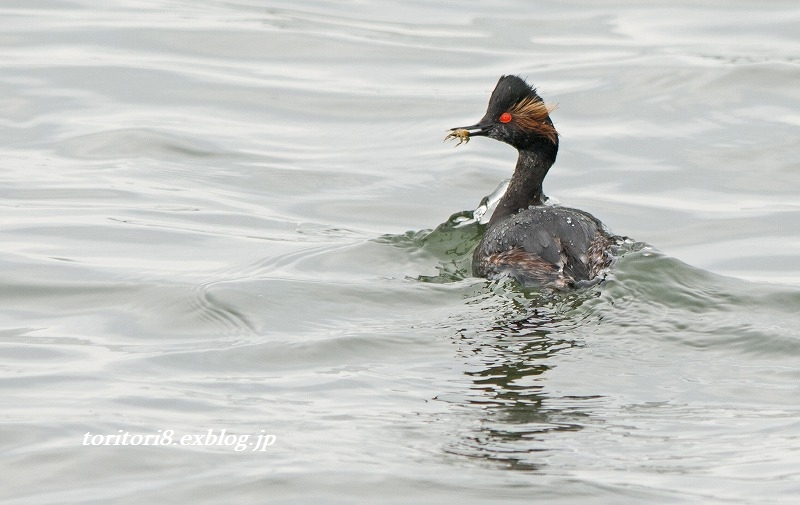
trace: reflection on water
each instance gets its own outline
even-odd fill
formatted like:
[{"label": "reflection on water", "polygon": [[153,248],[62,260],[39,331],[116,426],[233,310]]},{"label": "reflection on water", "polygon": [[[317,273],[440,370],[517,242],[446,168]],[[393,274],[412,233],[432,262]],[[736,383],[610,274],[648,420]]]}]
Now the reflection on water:
[{"label": "reflection on water", "polygon": [[[552,396],[544,392],[545,373],[550,369],[549,358],[564,350],[580,347],[580,343],[562,338],[569,325],[567,316],[546,306],[532,309],[526,318],[475,331],[462,330],[458,336],[458,357],[470,366],[465,373],[473,382],[462,401],[480,411],[480,427],[475,432],[465,433],[461,441],[445,449],[450,453],[487,460],[513,470],[537,470],[544,464],[536,459],[536,453],[547,450],[544,437],[550,432],[575,431],[581,429],[581,418],[587,415],[579,409],[555,408],[547,405]],[[583,398],[570,398],[570,403]]]},{"label": "reflection on water", "polygon": [[[547,472],[565,439],[587,429],[594,437],[599,433],[611,447],[622,442],[652,446],[646,426],[632,426],[624,413],[620,419],[608,415],[607,404],[613,401],[613,388],[603,385],[618,378],[639,376],[635,387],[644,391],[685,389],[683,382],[700,380],[662,368],[660,352],[669,352],[668,364],[677,369],[699,367],[708,376],[716,375],[718,384],[732,383],[727,366],[770,369],[779,361],[785,363],[799,351],[800,331],[781,322],[800,302],[798,290],[749,283],[704,271],[662,254],[644,243],[625,243],[608,278],[594,287],[559,293],[521,287],[513,282],[484,282],[481,292],[464,299],[474,317],[459,317],[461,327],[455,332],[456,359],[464,363],[469,386],[460,393],[449,393],[435,398],[461,410],[470,423],[456,432],[442,450],[454,456],[482,461],[510,470]],[[456,263],[469,255],[481,231],[475,222],[459,227],[466,213],[458,214],[414,244],[420,251],[426,248],[425,238],[434,237],[440,254]],[[581,386],[564,389],[554,386],[553,373],[588,360],[599,350],[617,357],[605,369],[581,370]],[[647,411],[657,405],[666,416],[680,416],[681,407],[653,392],[632,400],[624,412]],[[691,355],[692,348],[759,355],[759,360],[704,366],[705,357]],[[681,347],[670,351],[659,350],[652,342],[659,339]],[[436,276],[436,282],[459,282],[463,277]],[[671,437],[671,426],[657,428],[666,441]],[[691,397],[703,390],[689,388]],[[471,225],[479,231],[464,233]]]},{"label": "reflection on water", "polygon": [[[563,503],[794,503],[797,496],[800,328],[798,117],[798,8],[787,2],[651,2],[644,6],[604,1],[530,4],[503,0],[457,3],[314,0],[298,2],[129,0],[118,2],[3,1],[0,144],[0,427],[3,504],[198,503],[360,503]],[[548,196],[594,214],[616,233],[652,243],[665,254],[630,243],[603,284],[558,295],[470,277],[469,260],[488,212],[462,212],[510,175],[515,155],[507,145],[475,142],[456,150],[441,141],[448,127],[474,118],[499,75],[523,74],[559,107],[552,117],[562,135],[560,156],[545,182]],[[85,447],[84,433],[207,432],[275,433],[277,442],[263,454],[204,447]]]},{"label": "reflection on water", "polygon": [[[544,437],[550,432],[567,432],[581,429],[581,420],[589,414],[581,409],[582,400],[592,400],[598,396],[560,398],[560,407],[551,406],[552,395],[543,392],[550,360],[556,353],[583,346],[579,341],[567,337],[576,327],[593,324],[580,314],[580,307],[586,300],[600,296],[599,287],[559,293],[546,289],[524,288],[510,280],[485,282],[488,292],[466,301],[468,306],[478,306],[484,317],[496,320],[493,326],[478,325],[459,330],[456,337],[458,346],[457,359],[464,361],[468,368],[464,373],[471,381],[470,387],[460,395],[441,397],[437,399],[478,410],[479,421],[475,430],[462,431],[458,440],[444,449],[447,453],[485,460],[514,470],[537,470],[543,465],[534,455],[545,450]],[[421,282],[456,282],[469,276],[471,254],[483,230],[473,217],[473,212],[456,213],[433,231],[411,235],[413,247],[450,262],[440,261],[438,276],[419,276]],[[403,239],[385,239],[389,244],[406,243]]]}]

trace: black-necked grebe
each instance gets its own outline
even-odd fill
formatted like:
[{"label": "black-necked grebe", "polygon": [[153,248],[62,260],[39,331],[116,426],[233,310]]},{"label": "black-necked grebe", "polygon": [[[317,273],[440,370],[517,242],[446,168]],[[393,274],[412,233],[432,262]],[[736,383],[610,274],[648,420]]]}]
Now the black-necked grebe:
[{"label": "black-necked grebe", "polygon": [[600,221],[588,213],[575,209],[545,204],[546,198],[542,191],[543,179],[554,162],[558,151],[558,134],[549,116],[550,110],[534,89],[518,76],[501,76],[491,96],[485,116],[475,125],[452,129],[446,138],[459,138],[459,145],[474,136],[486,136],[506,143],[517,149],[519,154],[515,170],[505,193],[498,203],[480,243],[474,252],[472,269],[475,276],[490,278],[511,277],[524,285],[544,285],[559,288],[570,287],[601,279],[603,271],[611,264],[613,251],[622,239],[608,233]]}]

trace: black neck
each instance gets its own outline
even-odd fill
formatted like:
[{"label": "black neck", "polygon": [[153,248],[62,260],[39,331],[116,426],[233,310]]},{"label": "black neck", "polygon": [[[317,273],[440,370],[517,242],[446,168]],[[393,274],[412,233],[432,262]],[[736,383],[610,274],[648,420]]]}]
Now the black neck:
[{"label": "black neck", "polygon": [[499,202],[489,222],[494,222],[508,215],[513,214],[532,205],[536,206],[543,205],[545,197],[542,191],[543,180],[554,161],[554,157],[546,156],[541,152],[520,150],[515,170],[506,192]]}]

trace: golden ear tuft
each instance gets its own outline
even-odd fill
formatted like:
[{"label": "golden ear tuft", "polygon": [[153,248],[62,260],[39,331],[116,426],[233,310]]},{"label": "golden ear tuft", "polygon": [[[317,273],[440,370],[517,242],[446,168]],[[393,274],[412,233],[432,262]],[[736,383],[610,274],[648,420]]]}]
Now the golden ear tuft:
[{"label": "golden ear tuft", "polygon": [[547,121],[550,112],[558,106],[545,104],[541,99],[536,99],[528,97],[522,100],[511,108],[509,111],[520,128],[527,130],[540,135],[555,143],[557,139],[558,134],[551,122]]}]

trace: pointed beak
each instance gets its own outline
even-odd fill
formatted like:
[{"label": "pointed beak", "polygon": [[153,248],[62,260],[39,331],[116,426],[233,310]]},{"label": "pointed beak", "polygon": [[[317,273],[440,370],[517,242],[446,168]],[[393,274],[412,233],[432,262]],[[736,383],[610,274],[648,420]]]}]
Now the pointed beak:
[{"label": "pointed beak", "polygon": [[458,140],[456,146],[460,145],[463,143],[468,143],[471,137],[476,136],[487,136],[491,128],[491,124],[479,123],[471,126],[455,128],[450,129],[448,134],[445,138],[445,140],[456,139]]},{"label": "pointed beak", "polygon": [[487,136],[490,126],[485,124],[478,123],[471,126],[452,128],[451,127],[450,132],[455,132],[461,130],[467,130],[469,137],[480,136]]}]

